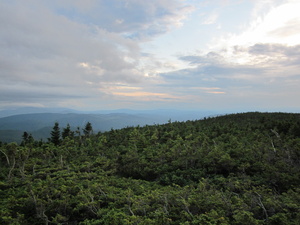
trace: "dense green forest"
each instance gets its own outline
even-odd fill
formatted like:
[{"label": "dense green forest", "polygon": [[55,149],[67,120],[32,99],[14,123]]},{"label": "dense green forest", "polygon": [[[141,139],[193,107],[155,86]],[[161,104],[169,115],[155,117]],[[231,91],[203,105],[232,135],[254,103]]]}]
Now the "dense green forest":
[{"label": "dense green forest", "polygon": [[24,132],[21,145],[14,143],[0,143],[0,224],[80,224],[84,225],[107,224],[178,224],[182,225],[195,224],[219,225],[232,224],[272,224],[276,225],[285,224],[300,225],[300,114],[280,113],[262,113],[254,112],[219,116],[195,121],[175,122],[160,125],[129,127],[117,130],[113,129],[107,132],[93,133],[92,124],[88,123],[83,129],[71,130],[69,126],[60,128],[58,122],[54,125],[50,139],[46,142],[34,140],[30,134]]}]

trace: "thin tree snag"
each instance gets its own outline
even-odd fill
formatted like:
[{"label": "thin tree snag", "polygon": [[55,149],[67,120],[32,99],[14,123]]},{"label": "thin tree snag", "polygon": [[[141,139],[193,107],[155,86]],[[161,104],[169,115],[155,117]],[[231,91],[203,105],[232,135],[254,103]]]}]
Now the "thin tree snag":
[{"label": "thin tree snag", "polygon": [[264,205],[261,200],[261,195],[259,193],[255,192],[256,193],[258,197],[258,202],[259,200],[258,204],[263,210],[266,217],[267,222],[268,220],[268,214],[266,209]]},{"label": "thin tree snag", "polygon": [[10,162],[9,158],[5,152],[0,149],[0,150],[5,156],[8,164],[10,167]]}]

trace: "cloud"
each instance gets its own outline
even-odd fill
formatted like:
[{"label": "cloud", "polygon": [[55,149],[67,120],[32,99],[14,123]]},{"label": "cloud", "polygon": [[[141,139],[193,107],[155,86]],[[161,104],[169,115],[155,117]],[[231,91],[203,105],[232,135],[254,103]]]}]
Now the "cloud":
[{"label": "cloud", "polygon": [[[300,46],[300,33],[296,32],[300,26],[300,17],[297,9],[300,7],[299,1],[290,0],[284,1],[256,1],[252,15],[252,19],[242,32],[232,33],[228,33],[219,38],[214,39],[211,43],[210,48],[208,52],[191,56],[186,56],[179,58],[182,60],[187,60],[190,64],[198,67],[198,71],[201,67],[205,75],[213,74],[214,81],[222,78],[224,83],[228,84],[232,84],[232,79],[237,80],[241,82],[247,80],[251,85],[254,81],[257,85],[266,85],[272,81],[274,85],[281,77],[290,78],[294,77],[299,74]],[[281,90],[285,89],[282,87],[277,87]]]},{"label": "cloud", "polygon": [[139,98],[140,100],[149,101],[157,100],[162,101],[166,101],[174,100],[178,99],[178,97],[170,95],[170,94],[163,93],[145,92],[113,92],[113,94],[119,96],[128,97]]},{"label": "cloud", "polygon": [[[236,97],[242,99],[247,94],[251,96],[268,96],[274,92],[281,92],[287,97],[288,93],[299,94],[296,87],[299,82],[300,39],[299,32],[300,19],[298,15],[299,1],[292,1],[255,1],[256,7],[253,13],[253,19],[242,32],[222,34],[218,29],[218,37],[212,40],[208,48],[194,53],[178,53],[179,57],[164,58],[167,53],[158,55],[165,49],[148,54],[144,53],[143,44],[169,32],[171,29],[180,27],[194,8],[187,4],[192,1],[170,0],[155,0],[151,1],[133,0],[56,0],[50,1],[30,0],[26,1],[4,0],[0,3],[0,80],[0,107],[14,103],[25,105],[59,105],[81,107],[106,107],[122,103],[117,107],[124,107],[135,102],[152,101],[163,104],[167,102],[186,102],[190,103],[199,102],[217,101],[217,96],[223,101]],[[215,7],[205,14],[204,24],[214,24],[219,18],[217,13],[221,16],[225,12]],[[175,40],[191,40],[176,36],[194,35],[177,30],[170,34]],[[187,27],[201,24],[200,18],[197,22],[190,21],[184,31],[190,31]],[[203,26],[205,32],[210,30],[211,26]],[[226,28],[225,21],[222,25],[222,33]],[[165,44],[170,40],[165,36]],[[233,5],[238,4],[239,1],[234,1]],[[179,45],[187,46],[184,42]],[[214,1],[219,3],[228,1]]]},{"label": "cloud", "polygon": [[65,88],[59,88],[47,89],[43,86],[34,87],[27,84],[23,84],[17,83],[12,85],[2,84],[0,86],[0,93],[1,99],[0,104],[6,105],[34,106],[45,106],[45,102],[49,106],[57,106],[57,102],[68,100],[81,100],[86,99],[90,96],[86,96],[82,93],[80,91],[76,93],[75,92],[71,93]]},{"label": "cloud", "polygon": [[196,55],[180,56],[179,59],[187,62],[191,65],[201,65],[220,64],[225,60],[223,56],[217,52],[209,52],[209,53],[201,55]]},{"label": "cloud", "polygon": [[79,0],[74,3],[71,1],[55,1],[59,13],[67,17],[72,13],[74,21],[83,22],[83,23],[87,21],[108,31],[109,32],[126,34],[128,37],[137,38],[149,37],[166,32],[173,26],[181,26],[182,21],[189,12],[193,10],[193,7],[184,4],[182,1],[162,0],[143,1],[137,0],[126,0],[122,1],[116,0],[100,0],[102,1],[91,0],[86,4],[86,0]]},{"label": "cloud", "polygon": [[105,0],[97,1],[93,0],[61,1],[45,1],[33,0],[21,2],[4,0],[0,2],[0,64],[1,68],[0,77],[2,86],[0,104],[4,105],[17,98],[23,102],[27,100],[34,104],[45,104],[49,101],[62,101],[62,99],[99,98],[106,98],[108,93],[104,89],[108,83],[135,84],[146,82],[144,71],[139,69],[141,56],[140,41],[145,41],[144,37],[148,39],[155,35],[166,32],[173,26],[178,26],[191,9],[180,1],[163,0],[149,1],[141,1],[133,0],[129,1]]},{"label": "cloud", "polygon": [[[275,108],[279,105],[285,107],[295,106],[296,96],[300,94],[298,87],[299,85],[300,69],[299,65],[300,57],[300,44],[290,44],[286,43],[260,42],[255,43],[249,42],[232,43],[229,36],[229,42],[221,47],[212,49],[206,53],[202,51],[189,55],[182,55],[177,58],[189,64],[190,68],[183,69],[159,74],[164,78],[165,82],[164,86],[169,89],[176,89],[179,94],[190,94],[190,99],[197,98],[201,98],[201,105],[209,105],[209,102],[217,103],[219,107],[229,107],[234,104],[242,107],[246,107],[250,105],[257,107],[271,107]],[[280,28],[284,29],[284,25]]]},{"label": "cloud", "polygon": [[293,36],[291,37],[299,35],[300,25],[300,19],[296,18],[289,20],[285,22],[285,26],[277,28],[269,32],[269,35],[271,36],[280,37],[278,38],[283,38]]},{"label": "cloud", "polygon": [[201,23],[204,25],[209,25],[214,24],[216,23],[219,16],[218,14],[214,12],[214,13],[211,14],[207,16],[203,22]]},{"label": "cloud", "polygon": [[167,81],[166,83],[173,83],[170,85],[179,85],[189,87],[194,87],[196,82],[200,84],[200,85],[207,86],[208,84],[224,88],[236,86],[257,85],[267,84],[272,81],[278,80],[283,77],[293,79],[293,77],[300,75],[299,71],[300,51],[300,45],[290,46],[282,44],[259,43],[251,46],[234,46],[226,50],[222,49],[219,51],[213,52],[209,52],[205,54],[180,56],[179,59],[189,63],[194,67],[161,74]]},{"label": "cloud", "polygon": [[226,92],[222,91],[221,88],[217,87],[191,87],[192,90],[197,90],[201,92],[212,94],[226,94]]},{"label": "cloud", "polygon": [[271,44],[268,43],[264,44],[256,44],[248,48],[248,53],[258,56],[260,55],[268,57],[268,58],[278,62],[279,61],[283,63],[290,62],[288,63],[293,62],[294,64],[298,64],[300,59],[300,45],[288,46],[289,45],[277,44]]},{"label": "cloud", "polygon": [[[228,33],[220,38],[216,38],[212,41],[210,45],[211,49],[218,49],[225,48],[236,45],[241,46],[248,46],[253,45],[259,43],[267,43],[278,44],[295,45],[300,44],[300,34],[299,30],[300,26],[300,19],[298,10],[300,7],[300,2],[291,0],[292,1],[271,1],[256,1],[256,7],[253,12],[253,17],[252,21],[248,24],[243,26],[247,28],[241,33]],[[257,13],[263,10],[260,8],[266,8],[270,11],[264,11],[263,16]]]}]

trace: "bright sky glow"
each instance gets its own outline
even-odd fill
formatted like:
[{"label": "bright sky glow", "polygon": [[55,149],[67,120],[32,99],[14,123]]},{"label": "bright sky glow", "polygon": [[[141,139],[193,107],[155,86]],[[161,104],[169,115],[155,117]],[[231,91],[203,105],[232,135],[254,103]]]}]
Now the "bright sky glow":
[{"label": "bright sky glow", "polygon": [[57,107],[67,107],[82,110],[115,109],[121,108],[144,109],[164,108],[251,111],[291,111],[300,110],[299,98],[300,94],[300,2],[296,0],[154,0],[150,1],[138,0],[73,0],[30,0],[26,1],[2,0],[0,4],[0,109],[22,106]]}]

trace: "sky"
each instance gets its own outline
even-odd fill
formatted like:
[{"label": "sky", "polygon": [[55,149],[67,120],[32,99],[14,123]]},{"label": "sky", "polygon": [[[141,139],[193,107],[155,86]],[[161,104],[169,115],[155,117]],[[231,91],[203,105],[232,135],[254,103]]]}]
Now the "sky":
[{"label": "sky", "polygon": [[105,0],[0,0],[0,109],[5,109],[28,106],[39,107],[65,107],[79,110],[140,109],[229,110],[234,111],[300,111],[300,0]]}]

